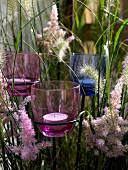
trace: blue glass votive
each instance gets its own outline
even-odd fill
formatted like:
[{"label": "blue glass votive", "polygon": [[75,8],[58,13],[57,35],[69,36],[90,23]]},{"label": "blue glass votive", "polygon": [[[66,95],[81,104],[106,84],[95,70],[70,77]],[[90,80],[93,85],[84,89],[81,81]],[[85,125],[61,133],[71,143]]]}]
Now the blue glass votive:
[{"label": "blue glass votive", "polygon": [[70,70],[70,74],[71,80],[75,82],[79,82],[81,85],[81,95],[92,96],[96,95],[95,87],[96,85],[96,80],[90,77],[85,74],[85,76],[80,74],[80,68],[86,65],[96,70],[97,70],[99,75],[102,76],[102,79],[105,79],[106,75],[106,56],[101,56],[97,54],[79,54],[73,53],[71,54],[70,55],[70,65],[71,69]]}]

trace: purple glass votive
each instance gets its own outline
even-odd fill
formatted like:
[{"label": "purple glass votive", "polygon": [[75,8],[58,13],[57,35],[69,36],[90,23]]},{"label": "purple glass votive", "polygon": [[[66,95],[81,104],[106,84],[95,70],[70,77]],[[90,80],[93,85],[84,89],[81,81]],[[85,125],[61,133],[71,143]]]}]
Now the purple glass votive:
[{"label": "purple glass votive", "polygon": [[31,86],[34,82],[38,81],[39,75],[39,62],[40,56],[39,58],[38,54],[32,53],[22,53],[18,52],[16,55],[15,52],[4,52],[5,62],[6,60],[5,65],[3,69],[3,72],[5,76],[7,79],[7,84],[8,84],[7,88],[10,95],[19,96],[27,96],[31,94]]}]

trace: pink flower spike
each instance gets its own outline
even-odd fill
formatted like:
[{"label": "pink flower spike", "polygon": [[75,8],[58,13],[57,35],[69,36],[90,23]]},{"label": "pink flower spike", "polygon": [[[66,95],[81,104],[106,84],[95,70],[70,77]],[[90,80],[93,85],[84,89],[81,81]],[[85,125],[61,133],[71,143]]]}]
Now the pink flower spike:
[{"label": "pink flower spike", "polygon": [[71,36],[66,40],[70,43],[71,42],[76,38],[73,36],[73,35]]},{"label": "pink flower spike", "polygon": [[58,18],[58,12],[56,4],[55,3],[52,7],[51,18],[49,19],[54,20],[56,20],[57,22]]},{"label": "pink flower spike", "polygon": [[31,122],[31,120],[28,116],[26,112],[27,111],[21,110],[19,111],[20,115],[20,117],[21,123],[20,121],[20,126],[22,130],[20,134],[20,137],[19,138],[21,139],[22,143],[21,155],[22,159],[27,161],[34,160],[35,160],[39,151],[35,143],[36,143],[35,134],[35,132]]}]

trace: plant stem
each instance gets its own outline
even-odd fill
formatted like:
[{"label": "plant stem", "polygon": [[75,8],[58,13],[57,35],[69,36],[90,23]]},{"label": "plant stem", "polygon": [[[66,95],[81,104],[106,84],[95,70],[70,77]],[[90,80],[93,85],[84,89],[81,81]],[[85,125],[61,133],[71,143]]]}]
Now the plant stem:
[{"label": "plant stem", "polygon": [[[2,154],[3,164],[4,170],[6,170],[7,166],[7,164],[5,156],[5,149],[4,136],[3,130],[1,124],[0,126],[0,143],[2,150]],[[1,116],[0,118],[0,125],[1,123]]]},{"label": "plant stem", "polygon": [[[78,139],[77,144],[77,151],[76,156],[75,169],[77,170],[77,168],[79,167],[79,163],[80,159],[79,161],[80,157],[80,149],[81,139],[82,129],[83,115],[83,114],[80,116],[79,127]],[[85,95],[82,96],[81,105],[81,111],[83,111],[84,107],[85,99]]]},{"label": "plant stem", "polygon": [[[19,22],[20,26],[20,31],[22,28],[22,13],[21,0],[20,1],[20,16],[19,20],[20,24]],[[21,31],[20,43],[19,47],[19,51],[22,51],[22,33]]]},{"label": "plant stem", "polygon": [[53,138],[53,168],[51,169],[56,170],[56,140],[53,136],[52,140]]}]

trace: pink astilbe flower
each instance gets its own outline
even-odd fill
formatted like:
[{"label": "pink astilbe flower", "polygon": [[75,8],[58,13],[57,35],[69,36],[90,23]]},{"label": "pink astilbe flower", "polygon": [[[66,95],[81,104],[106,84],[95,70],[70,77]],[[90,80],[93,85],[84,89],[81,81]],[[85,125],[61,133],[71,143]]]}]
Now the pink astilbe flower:
[{"label": "pink astilbe flower", "polygon": [[124,85],[125,83],[128,87],[128,57],[127,55],[123,63],[123,72],[122,73],[124,77]]},{"label": "pink astilbe flower", "polygon": [[[57,7],[58,6],[54,5],[52,7],[51,17],[50,15],[51,22],[53,19],[53,21],[57,21],[58,19],[58,14]],[[58,23],[54,23],[57,24],[58,26]]]},{"label": "pink astilbe flower", "polygon": [[[123,155],[123,153],[128,151],[128,145],[126,144],[122,144],[122,141],[123,137],[128,130],[128,127],[126,126],[128,122],[128,121],[123,119],[117,114],[113,115],[114,123],[113,125],[113,122],[111,118],[110,114],[107,113],[100,118],[93,119],[93,118],[88,119],[83,121],[84,127],[85,125],[86,140],[85,142],[86,146],[86,150],[89,151],[93,149],[95,150],[96,149],[103,152],[109,157],[116,157],[122,155]],[[87,126],[88,123],[91,126]]]},{"label": "pink astilbe flower", "polygon": [[20,115],[20,121],[21,119],[20,123],[21,131],[19,139],[20,138],[22,142],[22,147],[20,153],[21,151],[21,157],[22,159],[27,161],[34,160],[35,160],[39,151],[36,145],[36,141],[37,142],[35,138],[35,132],[32,125],[30,118],[28,116],[25,111],[21,111],[21,110],[19,111]]},{"label": "pink astilbe flower", "polygon": [[[122,73],[124,77],[124,83],[127,87],[127,93],[128,91],[128,57],[127,55],[123,63],[123,72]],[[128,115],[128,101],[125,106],[124,114],[127,115]]]},{"label": "pink astilbe flower", "polygon": [[121,99],[122,89],[124,82],[124,76],[121,76],[118,81],[118,82],[115,87],[113,91],[111,93],[111,99],[110,103],[111,101],[111,106],[113,110],[118,112],[118,111],[121,107]]},{"label": "pink astilbe flower", "polygon": [[48,147],[52,146],[52,143],[49,141],[44,141],[42,142],[37,144],[37,148],[39,149],[43,149],[41,148],[46,149]]},{"label": "pink astilbe flower", "polygon": [[[128,119],[124,119],[123,117],[119,115],[121,107],[121,102],[122,88],[125,81],[124,80],[124,76],[125,70],[123,70],[123,74],[119,79],[114,89],[111,93],[111,97],[110,101],[111,107],[105,107],[104,110],[104,115],[95,119],[92,117],[87,117],[87,120],[84,120],[83,123],[85,127],[86,139],[85,143],[86,145],[86,150],[89,151],[93,149],[94,150],[94,154],[96,155],[101,154],[98,152],[103,152],[109,157],[115,157],[123,155],[124,153],[128,151],[128,145],[122,143],[123,138],[126,133],[127,131],[128,133],[128,128],[127,123],[128,125]],[[124,68],[125,69],[126,69],[125,65]]]},{"label": "pink astilbe flower", "polygon": [[60,62],[61,61],[62,61],[65,56],[67,48],[68,50],[69,48],[69,44],[73,39],[74,41],[74,37],[73,35],[67,38],[67,40],[65,37],[66,33],[67,32],[60,28],[58,20],[58,13],[56,4],[55,3],[52,7],[52,13],[51,11],[50,21],[48,22],[48,26],[45,28],[43,28],[43,37],[41,34],[37,34],[36,39],[37,37],[37,43],[42,47],[42,51],[48,56],[57,56]]},{"label": "pink astilbe flower", "polygon": [[[28,116],[28,115],[25,110],[19,110],[19,119],[16,120],[18,120],[21,131],[19,136],[20,142],[21,140],[21,145],[19,146],[10,146],[8,147],[12,152],[16,154],[21,155],[21,158],[25,161],[32,161],[36,159],[40,149],[46,149],[44,148],[52,146],[52,143],[48,141],[44,141],[39,143],[37,143],[37,141],[35,137],[35,133],[34,129],[32,125],[31,119]],[[23,102],[29,101],[30,98],[25,98],[27,99]]]},{"label": "pink astilbe flower", "polygon": [[31,96],[28,96],[20,103],[19,108],[21,110],[25,110],[25,105],[26,107],[27,103],[31,102]]}]

